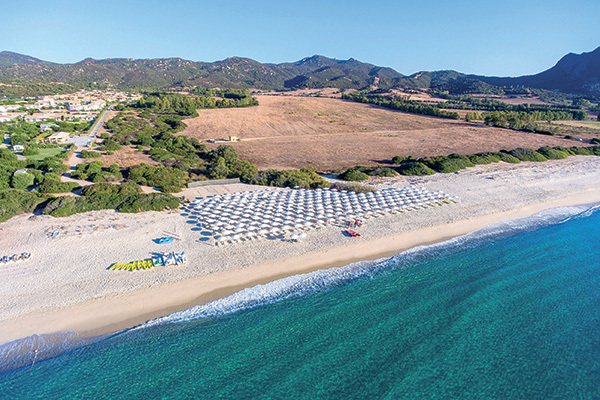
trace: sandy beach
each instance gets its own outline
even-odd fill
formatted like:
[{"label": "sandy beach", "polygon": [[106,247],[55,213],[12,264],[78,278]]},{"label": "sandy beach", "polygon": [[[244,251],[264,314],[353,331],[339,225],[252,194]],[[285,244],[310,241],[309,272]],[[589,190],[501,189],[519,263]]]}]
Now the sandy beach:
[{"label": "sandy beach", "polygon": [[[0,265],[0,343],[36,334],[75,331],[84,337],[113,332],[137,325],[151,319],[226,296],[241,289],[295,274],[344,265],[356,261],[388,257],[415,246],[444,240],[504,220],[528,216],[549,208],[600,202],[600,157],[578,156],[541,163],[499,164],[479,166],[451,174],[438,174],[426,177],[398,177],[374,182],[379,188],[402,187],[412,184],[458,197],[458,203],[368,219],[358,239],[342,235],[342,227],[330,225],[310,232],[305,240],[297,243],[278,238],[245,242],[218,248],[186,210],[129,214],[101,211],[60,218],[45,216],[22,215],[0,224],[0,256],[30,252],[30,260]],[[133,272],[106,270],[113,263],[145,259],[158,251],[186,251],[188,264],[176,267],[162,267]],[[239,184],[186,190],[184,194],[190,198],[218,193],[266,189],[262,187]],[[167,235],[176,235],[182,239],[170,245],[159,245],[152,240]]]}]

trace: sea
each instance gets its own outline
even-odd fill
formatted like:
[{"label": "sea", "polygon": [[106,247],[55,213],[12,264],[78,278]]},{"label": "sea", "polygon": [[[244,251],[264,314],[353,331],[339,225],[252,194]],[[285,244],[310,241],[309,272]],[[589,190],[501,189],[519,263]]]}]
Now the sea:
[{"label": "sea", "polygon": [[226,298],[185,310],[83,345],[72,332],[51,336],[34,336],[0,346],[0,398],[5,399],[475,399],[600,399],[600,209],[598,205],[551,209],[529,218],[506,221],[442,243],[414,248],[390,258],[298,275],[244,290]]}]

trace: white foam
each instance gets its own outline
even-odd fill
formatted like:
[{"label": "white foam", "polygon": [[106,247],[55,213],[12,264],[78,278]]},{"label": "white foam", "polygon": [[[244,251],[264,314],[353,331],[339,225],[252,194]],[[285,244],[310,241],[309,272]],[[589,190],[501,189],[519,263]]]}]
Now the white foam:
[{"label": "white foam", "polygon": [[76,331],[68,331],[58,333],[39,335],[35,334],[24,338],[5,343],[0,345],[0,373],[24,367],[31,366],[38,362],[51,358],[56,357],[62,354],[76,349],[101,339],[101,337],[81,339]]}]

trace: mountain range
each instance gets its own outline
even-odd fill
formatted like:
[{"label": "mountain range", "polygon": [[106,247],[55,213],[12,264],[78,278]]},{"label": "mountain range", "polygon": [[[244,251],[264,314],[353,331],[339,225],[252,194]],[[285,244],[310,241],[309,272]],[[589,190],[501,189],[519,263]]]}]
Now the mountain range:
[{"label": "mountain range", "polygon": [[97,60],[89,58],[73,64],[59,64],[8,51],[0,52],[0,84],[0,95],[12,87],[36,87],[40,85],[45,90],[66,90],[70,88],[106,88],[155,90],[196,86],[230,88],[253,88],[261,90],[288,90],[292,89],[334,87],[342,89],[389,88],[419,89],[430,88],[448,91],[455,94],[474,93],[493,93],[507,87],[522,87],[552,90],[600,99],[600,47],[591,52],[579,54],[570,53],[559,60],[555,66],[538,74],[518,77],[491,77],[465,74],[455,71],[425,71],[406,76],[391,68],[378,66],[353,59],[339,60],[317,55],[294,62],[275,64],[258,62],[249,58],[233,57],[214,62],[197,62],[177,58],[155,59],[109,59]]}]

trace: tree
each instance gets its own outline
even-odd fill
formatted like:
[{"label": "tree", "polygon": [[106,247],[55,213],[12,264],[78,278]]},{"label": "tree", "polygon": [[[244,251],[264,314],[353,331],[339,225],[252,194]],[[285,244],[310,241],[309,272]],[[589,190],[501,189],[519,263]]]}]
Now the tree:
[{"label": "tree", "polygon": [[11,186],[16,189],[25,189],[33,185],[35,180],[35,175],[28,173],[21,173],[13,175],[11,183]]}]

